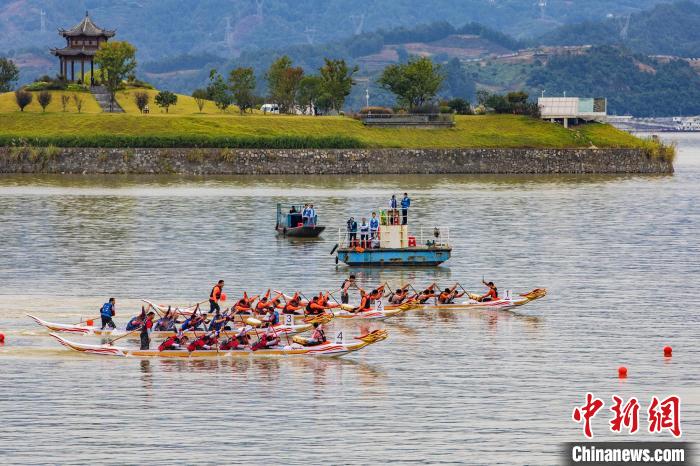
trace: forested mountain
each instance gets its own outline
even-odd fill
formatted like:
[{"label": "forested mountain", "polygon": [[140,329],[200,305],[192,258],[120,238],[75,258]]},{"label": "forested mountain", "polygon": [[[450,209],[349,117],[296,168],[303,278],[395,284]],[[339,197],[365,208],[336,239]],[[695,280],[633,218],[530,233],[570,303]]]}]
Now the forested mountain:
[{"label": "forested mountain", "polygon": [[623,16],[618,16],[599,21],[591,21],[573,25],[563,26],[543,36],[540,41],[545,44],[570,45],[580,44],[603,45],[619,44],[634,51],[647,54],[674,55],[684,57],[700,57],[700,4],[686,0],[658,5],[649,11]]},{"label": "forested mountain", "polygon": [[[663,0],[596,0],[578,1],[548,0],[545,7],[540,8],[537,1],[527,0],[195,0],[2,0],[0,4],[0,53],[17,52],[33,47],[44,48],[61,43],[55,29],[70,27],[78,22],[88,9],[99,26],[117,30],[118,37],[133,42],[138,48],[140,61],[150,61],[188,53],[207,53],[227,57],[252,49],[271,49],[296,44],[330,42],[371,31],[447,20],[455,26],[475,21],[520,38],[534,36],[563,24],[600,19],[609,14],[619,15],[642,10],[659,3]],[[42,29],[42,10],[45,25]]]},{"label": "forested mountain", "polygon": [[654,116],[691,115],[700,114],[700,75],[694,71],[686,61],[678,60],[662,62],[612,46],[597,46],[583,54],[558,56],[551,59],[546,66],[535,68],[527,81],[527,85],[535,92],[545,90],[548,95],[561,95],[565,93],[570,96],[607,97],[609,113],[632,114],[639,117]]}]

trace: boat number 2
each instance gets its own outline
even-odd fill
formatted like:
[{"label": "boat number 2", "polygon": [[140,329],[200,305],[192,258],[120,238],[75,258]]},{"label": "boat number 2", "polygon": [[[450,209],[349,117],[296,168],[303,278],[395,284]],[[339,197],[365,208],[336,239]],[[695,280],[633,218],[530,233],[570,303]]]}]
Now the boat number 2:
[{"label": "boat number 2", "polygon": [[339,331],[336,336],[335,343],[335,344],[339,345],[343,345],[344,344],[344,340],[343,331]]},{"label": "boat number 2", "polygon": [[378,301],[377,299],[377,303],[376,310],[378,312],[383,312],[384,310],[384,304],[382,300],[380,298]]}]

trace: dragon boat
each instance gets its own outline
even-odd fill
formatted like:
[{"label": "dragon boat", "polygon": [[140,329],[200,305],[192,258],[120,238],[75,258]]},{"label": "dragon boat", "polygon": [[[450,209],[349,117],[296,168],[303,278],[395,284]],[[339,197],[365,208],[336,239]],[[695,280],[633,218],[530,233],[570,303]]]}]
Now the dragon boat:
[{"label": "dragon boat", "polygon": [[504,297],[495,300],[487,301],[479,301],[480,296],[470,293],[467,294],[469,300],[447,304],[430,303],[416,304],[414,308],[421,309],[479,309],[490,310],[499,309],[503,310],[521,306],[546,296],[547,292],[546,288],[537,288],[528,292],[514,296],[508,291]]},{"label": "dragon boat", "polygon": [[[320,314],[320,316],[326,315],[342,319],[355,319],[382,320],[393,317],[412,309],[416,308],[419,304],[412,302],[408,302],[397,305],[386,305],[381,301],[375,301],[374,307],[365,311],[352,312],[357,307],[347,304],[340,304],[338,308],[327,309],[324,314]],[[287,295],[275,289],[275,293],[281,294],[287,300],[291,300],[292,296]],[[301,300],[298,302],[302,305],[308,304],[308,300]],[[301,313],[293,315],[298,318],[304,317]]]},{"label": "dragon boat", "polygon": [[[134,339],[139,337],[138,331],[130,331],[118,329],[102,329],[98,326],[92,325],[88,325],[88,323],[78,324],[65,324],[49,322],[32,315],[26,314],[39,325],[57,333],[68,333],[91,336],[97,336],[117,338],[132,334]],[[332,319],[333,315],[323,315],[305,319],[304,323],[295,323],[292,315],[285,315],[283,322],[273,326],[274,333],[281,335],[294,335],[312,330],[314,323],[324,324],[328,322]],[[253,333],[263,325],[261,321],[254,318],[249,317],[245,319],[246,329],[246,333]],[[153,338],[166,338],[172,335],[174,331],[153,331],[151,334]],[[190,338],[191,338],[203,333],[205,329],[182,332]],[[233,332],[239,332],[245,327],[239,326],[226,331]]]},{"label": "dragon boat", "polygon": [[386,330],[377,330],[356,338],[349,342],[345,341],[341,331],[333,342],[327,341],[321,344],[312,346],[305,346],[297,342],[291,342],[291,344],[256,350],[244,349],[221,351],[216,349],[200,350],[192,352],[185,350],[143,350],[107,345],[93,345],[77,343],[66,339],[55,333],[49,334],[62,345],[74,351],[85,354],[105,356],[149,358],[212,358],[235,357],[285,357],[296,356],[339,357],[362,349],[377,342],[384,340],[389,336]]}]

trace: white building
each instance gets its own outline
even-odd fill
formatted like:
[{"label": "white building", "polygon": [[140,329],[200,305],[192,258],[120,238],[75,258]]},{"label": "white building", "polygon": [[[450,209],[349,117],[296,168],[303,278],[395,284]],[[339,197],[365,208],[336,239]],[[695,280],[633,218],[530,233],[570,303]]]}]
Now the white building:
[{"label": "white building", "polygon": [[607,121],[607,99],[603,98],[558,97],[542,97],[538,99],[538,104],[542,118],[554,122],[562,122],[566,128],[571,120],[576,124],[578,120],[591,121]]}]

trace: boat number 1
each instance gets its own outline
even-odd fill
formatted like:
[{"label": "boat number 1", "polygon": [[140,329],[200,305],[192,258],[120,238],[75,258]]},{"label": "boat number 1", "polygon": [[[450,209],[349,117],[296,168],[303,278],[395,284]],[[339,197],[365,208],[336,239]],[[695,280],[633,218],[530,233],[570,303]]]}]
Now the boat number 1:
[{"label": "boat number 1", "polygon": [[343,345],[344,343],[343,331],[339,331],[336,336],[335,343],[335,344],[339,345]]}]

